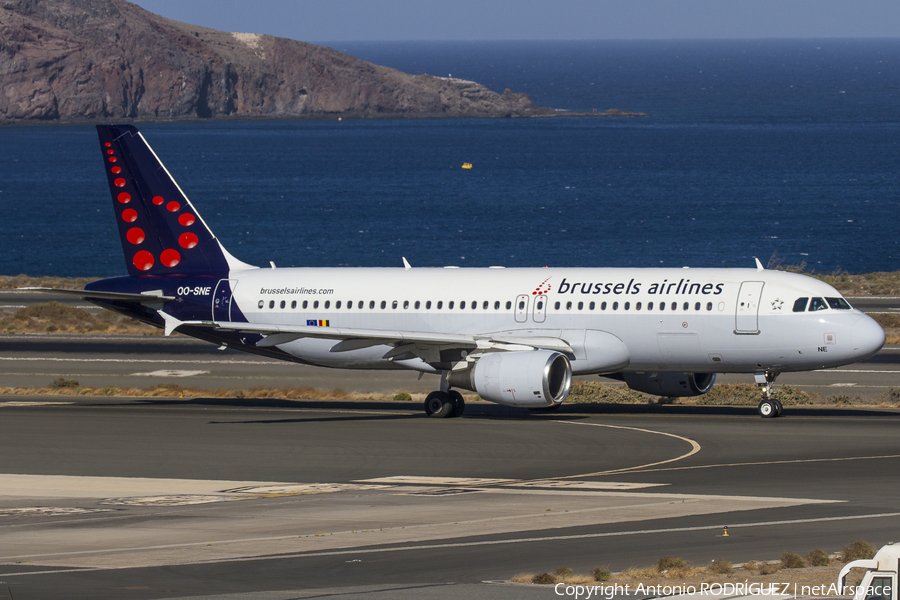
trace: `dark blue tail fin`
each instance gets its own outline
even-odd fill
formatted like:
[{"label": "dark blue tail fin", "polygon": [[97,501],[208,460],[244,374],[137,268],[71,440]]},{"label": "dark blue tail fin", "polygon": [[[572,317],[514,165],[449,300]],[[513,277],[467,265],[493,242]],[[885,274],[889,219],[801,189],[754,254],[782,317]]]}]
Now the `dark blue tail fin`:
[{"label": "dark blue tail fin", "polygon": [[127,267],[129,275],[189,275],[211,274],[225,278],[230,269],[251,268],[233,258],[223,248],[137,129],[128,125],[97,125],[98,133]]}]

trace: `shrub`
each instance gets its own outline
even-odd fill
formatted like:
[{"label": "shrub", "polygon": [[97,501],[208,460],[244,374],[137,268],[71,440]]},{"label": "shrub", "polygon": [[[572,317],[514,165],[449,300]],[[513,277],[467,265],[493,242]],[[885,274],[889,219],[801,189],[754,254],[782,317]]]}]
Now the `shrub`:
[{"label": "shrub", "polygon": [[830,557],[828,553],[820,549],[816,549],[809,553],[805,558],[806,562],[811,566],[827,566],[830,561]]},{"label": "shrub", "polygon": [[655,564],[657,571],[661,572],[673,570],[679,570],[688,568],[690,566],[688,562],[679,557],[661,557]]},{"label": "shrub", "polygon": [[779,565],[776,563],[761,563],[758,568],[758,573],[762,575],[766,575],[775,573],[779,571]]},{"label": "shrub", "polygon": [[804,560],[799,554],[792,552],[785,552],[780,556],[781,563],[781,567],[789,569],[801,568],[807,565]]},{"label": "shrub", "polygon": [[79,382],[73,379],[57,378],[49,385],[49,389],[73,389],[79,387]]},{"label": "shrub", "polygon": [[604,582],[608,581],[612,577],[612,573],[610,569],[604,565],[600,565],[592,570],[592,575],[595,581],[600,582]]},{"label": "shrub", "polygon": [[873,558],[876,553],[875,547],[863,540],[857,540],[847,545],[843,550],[841,556],[841,560],[844,562],[849,562],[854,560],[867,559]]},{"label": "shrub", "polygon": [[544,573],[533,576],[532,583],[537,584],[553,584],[557,583],[557,578],[555,575],[548,573]]},{"label": "shrub", "polygon": [[728,574],[732,573],[733,569],[733,564],[729,561],[722,559],[716,559],[712,561],[710,567],[710,571],[715,574]]},{"label": "shrub", "polygon": [[401,392],[393,396],[392,400],[400,402],[408,402],[412,400],[411,395],[407,392]]},{"label": "shrub", "polygon": [[560,578],[570,577],[570,576],[574,575],[574,570],[568,567],[560,567],[554,570],[553,574]]}]

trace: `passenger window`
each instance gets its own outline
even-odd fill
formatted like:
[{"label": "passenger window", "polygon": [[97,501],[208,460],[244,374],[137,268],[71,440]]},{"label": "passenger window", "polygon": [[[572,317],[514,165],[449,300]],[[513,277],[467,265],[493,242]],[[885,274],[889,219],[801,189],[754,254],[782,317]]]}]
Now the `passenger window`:
[{"label": "passenger window", "polygon": [[330,301],[325,301],[324,306],[325,309],[328,309],[330,306]]},{"label": "passenger window", "polygon": [[572,308],[572,302],[570,301],[569,300],[566,304],[566,310],[571,310]]},{"label": "passenger window", "polygon": [[626,311],[630,309],[630,302],[625,302],[624,305],[624,310],[626,310]]},{"label": "passenger window", "polygon": [[465,301],[461,301],[460,304],[460,309],[465,309],[466,307],[466,303]]},{"label": "passenger window", "polygon": [[837,298],[826,298],[827,302],[832,309],[845,310],[850,310],[851,307],[847,301],[841,297]]},{"label": "passenger window", "polygon": [[451,309],[451,311],[454,307],[454,301],[450,301],[449,303],[448,301],[448,309]]},{"label": "passenger window", "polygon": [[577,308],[579,309],[577,310],[583,310],[583,302],[578,302]]},{"label": "passenger window", "polygon": [[442,309],[443,303],[442,301],[438,301],[437,304],[437,309]]},{"label": "passenger window", "polygon": [[319,305],[319,301],[314,301],[313,304],[313,308],[316,309],[317,309]]},{"label": "passenger window", "polygon": [[823,298],[817,298],[813,297],[809,305],[808,311],[812,312],[816,311],[825,310],[829,307]]},{"label": "passenger window", "polygon": [[392,309],[394,309],[394,310],[398,308],[398,302],[397,300],[393,300],[392,303]]},{"label": "passenger window", "polygon": [[510,310],[512,305],[511,301],[507,301],[506,304],[506,310]]},{"label": "passenger window", "polygon": [[408,309],[409,307],[409,301],[407,300],[408,301],[404,301],[403,306],[404,309]]},{"label": "passenger window", "polygon": [[286,307],[286,302],[287,301],[283,300],[281,301],[280,302],[280,308],[283,309]]},{"label": "passenger window", "polygon": [[293,300],[291,304],[291,308],[294,309],[296,309],[297,305],[297,301],[295,300]]},{"label": "passenger window", "polygon": [[560,303],[561,302],[557,301],[554,306],[555,310],[559,310],[560,308]]},{"label": "passenger window", "polygon": [[260,300],[258,304],[258,308],[261,309],[265,308],[264,307],[264,300]]},{"label": "passenger window", "polygon": [[[524,301],[520,301],[518,305],[519,310],[523,310],[525,307],[525,303]],[[558,302],[557,304],[557,309],[558,307]]]},{"label": "passenger window", "polygon": [[677,311],[677,302],[672,302],[671,305],[671,310],[675,311],[676,309]]},{"label": "passenger window", "polygon": [[381,309],[385,309],[386,307],[386,301],[382,300],[384,301],[381,301],[380,306]]},{"label": "passenger window", "polygon": [[651,300],[651,302],[649,302],[647,306],[648,310],[652,310],[654,306],[654,304]]},{"label": "passenger window", "polygon": [[[341,301],[336,301],[335,306],[336,309],[340,309],[341,307]],[[327,304],[326,307],[327,309]]]},{"label": "passenger window", "polygon": [[604,311],[607,309],[607,301],[606,303],[605,301],[601,303],[601,310]]},{"label": "passenger window", "polygon": [[666,306],[665,302],[660,302],[660,303],[659,307],[661,311],[665,310]]},{"label": "passenger window", "polygon": [[637,302],[635,308],[639,311],[641,310],[642,304],[641,302]]},{"label": "passenger window", "polygon": [[707,311],[712,311],[713,306],[712,302],[708,302],[707,305]]},{"label": "passenger window", "polygon": [[307,309],[308,307],[308,301],[303,301],[302,306],[303,309]]},{"label": "passenger window", "polygon": [[425,309],[430,309],[432,304],[432,302],[430,301],[426,301]]},{"label": "passenger window", "polygon": [[348,301],[347,304],[347,309],[352,309],[353,307],[353,301]]},{"label": "passenger window", "polygon": [[416,301],[414,305],[414,308],[418,310],[419,309],[421,305],[420,301]]},{"label": "passenger window", "polygon": [[589,310],[593,311],[594,310],[596,305],[593,301],[589,303]]},{"label": "passenger window", "polygon": [[495,310],[499,310],[500,308],[500,303],[499,301],[495,301],[494,308]]},{"label": "passenger window", "polygon": [[537,310],[539,310],[539,311],[543,309],[543,301],[538,301],[537,306]]},{"label": "passenger window", "polygon": [[270,300],[269,304],[269,308],[271,309],[274,308],[274,304],[275,304],[274,300]]},{"label": "passenger window", "polygon": [[689,304],[688,302],[684,302],[683,305],[683,310],[685,311],[689,310]]},{"label": "passenger window", "polygon": [[483,309],[487,310],[489,307],[489,303],[488,301],[484,301],[483,305]]},{"label": "passenger window", "polygon": [[793,308],[793,312],[805,312],[809,298],[800,298],[795,301]]},{"label": "passenger window", "polygon": [[370,301],[369,305],[369,309],[374,309],[375,307],[375,301]]},{"label": "passenger window", "polygon": [[701,304],[700,302],[696,302],[695,305],[695,309],[696,311],[700,311],[701,309]]},{"label": "passenger window", "polygon": [[359,301],[358,303],[358,307],[359,309],[363,309],[364,305],[364,301]]},{"label": "passenger window", "polygon": [[618,309],[618,302],[614,302],[612,305],[612,310],[614,310],[614,311]]},{"label": "passenger window", "polygon": [[477,308],[477,301],[472,301],[471,306],[473,310],[476,310]]}]

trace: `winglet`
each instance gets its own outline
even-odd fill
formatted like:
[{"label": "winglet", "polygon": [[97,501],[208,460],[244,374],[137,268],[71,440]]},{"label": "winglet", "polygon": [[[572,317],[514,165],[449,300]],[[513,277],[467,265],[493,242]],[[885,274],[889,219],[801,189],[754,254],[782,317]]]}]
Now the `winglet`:
[{"label": "winglet", "polygon": [[167,313],[162,310],[159,310],[158,313],[164,320],[165,324],[165,336],[169,336],[184,322]]},{"label": "winglet", "polygon": [[402,257],[402,260],[404,265],[404,269],[407,270],[411,269],[411,265],[410,264],[405,257]]},{"label": "winglet", "polygon": [[765,270],[764,266],[763,266],[758,258],[755,258],[756,266],[759,271]]}]

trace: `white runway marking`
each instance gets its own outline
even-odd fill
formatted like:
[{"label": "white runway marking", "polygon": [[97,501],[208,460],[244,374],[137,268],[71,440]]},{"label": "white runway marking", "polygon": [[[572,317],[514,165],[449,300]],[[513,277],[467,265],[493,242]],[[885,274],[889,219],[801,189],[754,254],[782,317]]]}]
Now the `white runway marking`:
[{"label": "white runway marking", "polygon": [[7,402],[0,402],[0,408],[5,407],[26,407],[37,406],[60,405],[70,405],[75,403],[73,402],[52,402],[30,401],[11,401]]},{"label": "white runway marking", "polygon": [[539,480],[534,481],[510,484],[512,487],[535,488],[543,488],[571,490],[631,490],[670,485],[662,483],[637,483],[615,482],[577,481],[570,480],[566,481],[552,480]]},{"label": "white runway marking", "polygon": [[410,476],[392,476],[361,480],[357,480],[366,483],[411,484],[418,485],[438,485],[461,486],[488,485],[493,485],[513,483],[520,480],[506,479],[472,478],[458,477],[432,477]]},{"label": "white runway marking", "polygon": [[0,517],[7,516],[27,516],[31,515],[50,516],[66,516],[97,513],[102,512],[111,512],[115,509],[86,508],[70,507],[25,507],[23,508],[6,508],[0,509]]},{"label": "white runway marking", "polygon": [[158,370],[156,371],[141,373],[134,373],[130,375],[133,376],[169,377],[187,377],[210,373],[210,371],[204,370]]},{"label": "white runway marking", "polygon": [[260,365],[276,365],[293,366],[294,363],[274,360],[270,361],[237,360],[225,358],[217,360],[151,359],[123,359],[101,358],[73,358],[51,357],[0,357],[0,361],[37,362],[69,362],[92,363],[167,364],[237,364]]}]

